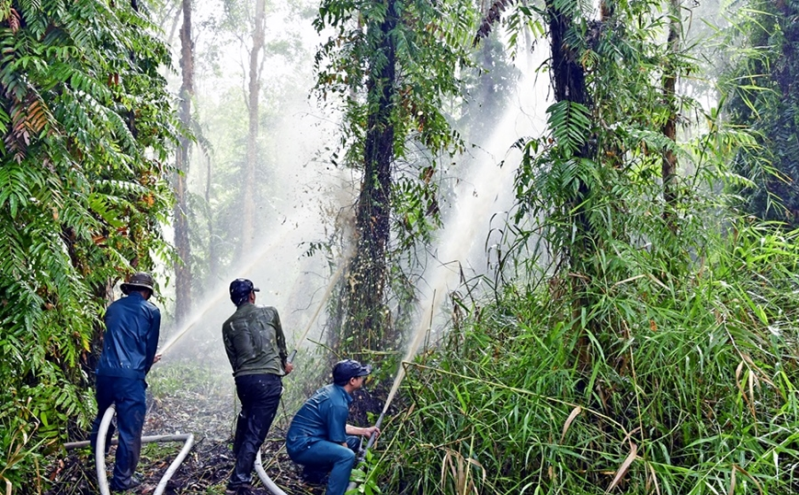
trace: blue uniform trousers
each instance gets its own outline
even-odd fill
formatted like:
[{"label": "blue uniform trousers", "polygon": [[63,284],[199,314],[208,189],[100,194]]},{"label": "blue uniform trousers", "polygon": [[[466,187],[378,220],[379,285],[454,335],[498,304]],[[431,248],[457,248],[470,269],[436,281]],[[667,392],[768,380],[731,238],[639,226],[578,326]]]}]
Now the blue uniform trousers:
[{"label": "blue uniform trousers", "polygon": [[356,453],[360,445],[360,437],[347,435],[347,448],[340,444],[324,440],[317,441],[309,445],[304,449],[298,452],[289,452],[291,459],[298,464],[304,465],[307,473],[315,472],[320,475],[330,472],[325,495],[343,495],[349,483],[350,475],[355,463]]},{"label": "blue uniform trousers", "polygon": [[[96,396],[98,407],[98,413],[92,424],[92,429],[90,440],[92,451],[96,456],[96,444],[99,427],[106,409],[112,404],[116,404],[116,410],[118,437],[118,444],[112,481],[109,485],[112,490],[123,490],[130,487],[132,483],[131,479],[139,462],[141,447],[141,437],[146,410],[146,384],[143,379],[114,377],[99,375],[97,379],[96,388]],[[113,422],[109,427],[105,445],[107,453],[114,430]]]}]

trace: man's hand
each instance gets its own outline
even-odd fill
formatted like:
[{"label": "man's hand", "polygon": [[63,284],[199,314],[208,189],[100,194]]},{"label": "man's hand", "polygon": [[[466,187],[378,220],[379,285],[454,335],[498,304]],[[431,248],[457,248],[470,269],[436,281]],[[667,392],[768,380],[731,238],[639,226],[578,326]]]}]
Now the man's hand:
[{"label": "man's hand", "polygon": [[287,362],[284,367],[285,373],[288,374],[292,372],[294,368],[293,364],[288,362]]},{"label": "man's hand", "polygon": [[366,436],[370,436],[374,434],[376,434],[375,439],[379,438],[380,433],[380,429],[376,426],[371,426],[373,427],[363,428],[363,435]]},{"label": "man's hand", "polygon": [[157,354],[154,356],[153,363],[154,364],[160,361],[162,356],[162,354]]}]

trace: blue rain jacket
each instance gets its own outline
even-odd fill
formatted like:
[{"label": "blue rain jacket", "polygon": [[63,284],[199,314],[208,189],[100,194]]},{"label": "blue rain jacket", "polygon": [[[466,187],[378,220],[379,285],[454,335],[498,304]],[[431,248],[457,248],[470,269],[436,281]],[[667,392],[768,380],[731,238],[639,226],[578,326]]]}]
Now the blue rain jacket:
[{"label": "blue rain jacket", "polygon": [[286,436],[287,441],[286,446],[289,454],[302,451],[318,441],[323,440],[340,444],[347,442],[346,425],[350,405],[353,399],[344,388],[335,384],[330,384],[317,390],[313,396],[309,398],[293,418]]},{"label": "blue rain jacket", "polygon": [[140,294],[134,292],[129,295],[112,303],[107,309],[104,317],[106,328],[104,335],[103,348],[96,373],[99,376],[104,376],[143,379],[153,364],[159,338],[161,317],[159,309],[153,304],[144,299]]}]

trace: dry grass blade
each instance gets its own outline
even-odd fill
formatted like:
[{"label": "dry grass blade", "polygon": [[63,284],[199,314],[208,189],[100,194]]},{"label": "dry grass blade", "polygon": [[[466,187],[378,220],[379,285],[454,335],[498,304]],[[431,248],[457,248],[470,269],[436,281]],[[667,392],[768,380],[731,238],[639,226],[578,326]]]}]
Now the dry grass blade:
[{"label": "dry grass blade", "polygon": [[754,391],[755,379],[756,381],[755,373],[750,370],[748,383],[749,387],[750,405],[751,410],[753,415],[753,418],[756,419],[756,417]]},{"label": "dry grass blade", "polygon": [[751,368],[755,369],[760,375],[761,379],[773,387],[777,386],[770,380],[765,372],[756,365],[750,356],[746,353],[740,353],[741,356]]},{"label": "dry grass blade", "polygon": [[612,287],[613,288],[614,288],[625,283],[630,282],[646,276],[642,274],[643,275],[638,275],[630,277],[615,283]]},{"label": "dry grass blade", "polygon": [[626,434],[621,443],[625,443],[637,432],[641,430],[641,428],[640,427],[636,427],[636,428],[627,433]]},{"label": "dry grass blade", "polygon": [[444,457],[442,461],[441,472],[441,485],[442,491],[445,490],[446,485],[446,481],[447,469],[449,466],[450,473],[453,478],[456,478],[455,468],[452,464],[451,456],[452,452],[448,448]]},{"label": "dry grass blade", "polygon": [[760,494],[763,495],[764,491],[761,485],[756,478],[755,478],[744,469],[737,465],[738,464],[733,464],[733,477],[735,471],[739,471],[750,479],[757,487]]},{"label": "dry grass blade", "polygon": [[753,392],[754,384],[753,386],[754,373],[751,369],[747,369],[748,375],[744,374],[744,379],[747,383],[749,391],[746,390],[741,378],[745,361],[742,360],[736,369],[736,383],[743,399],[746,403],[754,419],[756,419],[756,411],[754,405],[755,401]]},{"label": "dry grass blade", "polygon": [[483,474],[482,479],[485,483],[486,475],[485,469],[479,462],[470,458],[466,458],[458,452],[450,449],[445,449],[446,453],[442,462],[441,477],[441,486],[442,492],[446,492],[447,470],[455,483],[455,492],[459,495],[465,495],[468,493],[478,494],[479,493],[473,481],[469,480],[469,471],[468,467],[470,464],[481,469]]},{"label": "dry grass blade", "polygon": [[733,495],[735,490],[736,484],[736,470],[734,465],[731,471],[731,479],[730,486],[728,491],[728,495]]},{"label": "dry grass blade", "polygon": [[661,281],[658,278],[651,274],[647,274],[648,278],[655,283],[667,291],[670,291],[669,287],[667,286]]},{"label": "dry grass blade", "polygon": [[617,471],[611,483],[606,491],[608,493],[615,488],[624,476],[628,470],[630,466],[635,459],[637,455],[637,445],[631,442],[631,450],[627,457],[621,465]]},{"label": "dry grass blade", "polygon": [[560,441],[560,443],[563,443],[567,432],[571,424],[578,415],[582,412],[582,408],[580,406],[576,406],[572,411],[564,424]]},{"label": "dry grass blade", "polygon": [[651,493],[651,489],[650,480],[654,486],[656,495],[661,495],[661,493],[656,473],[653,466],[647,462],[647,468],[648,466],[651,476],[647,476],[646,489],[646,493]]}]

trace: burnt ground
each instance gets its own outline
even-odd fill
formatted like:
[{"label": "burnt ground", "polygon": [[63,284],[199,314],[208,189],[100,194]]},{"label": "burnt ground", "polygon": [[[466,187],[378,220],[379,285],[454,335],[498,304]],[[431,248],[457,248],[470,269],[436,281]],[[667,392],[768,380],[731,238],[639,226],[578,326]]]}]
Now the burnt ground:
[{"label": "burnt ground", "polygon": [[[174,386],[151,387],[148,391],[148,411],[144,428],[144,436],[194,433],[195,445],[167,484],[165,494],[222,494],[234,463],[231,449],[235,416],[232,381],[228,378],[230,386],[207,385],[190,386],[191,390]],[[289,495],[320,495],[324,493],[324,486],[305,484],[300,477],[300,468],[289,459],[284,448],[284,436],[292,414],[310,393],[307,389],[286,394],[262,449],[262,459],[266,472],[275,483]],[[44,473],[49,482],[43,493],[47,495],[82,495],[99,493],[94,467],[88,447],[60,453],[61,457],[49,458]],[[183,446],[182,442],[143,444],[141,459],[136,473],[143,479],[142,486],[124,493],[133,494],[152,494],[165,472]],[[384,402],[374,397],[380,393],[361,390],[356,392],[348,423],[361,426],[370,424],[367,417],[373,420],[382,410]],[[258,495],[267,495],[271,493],[262,485],[253,471],[253,492]],[[112,447],[106,459],[109,480],[116,447]]]}]

